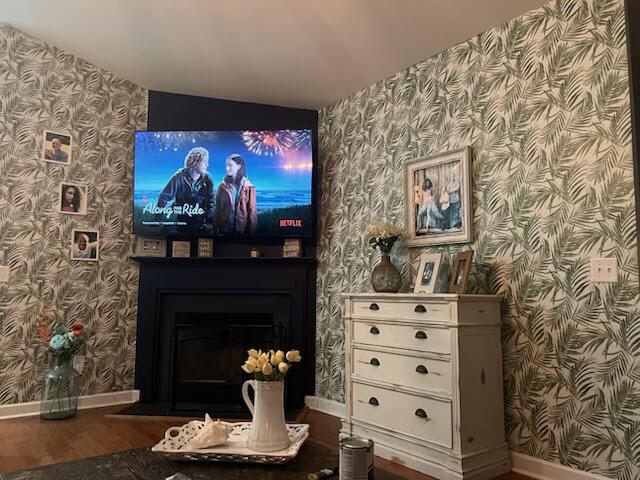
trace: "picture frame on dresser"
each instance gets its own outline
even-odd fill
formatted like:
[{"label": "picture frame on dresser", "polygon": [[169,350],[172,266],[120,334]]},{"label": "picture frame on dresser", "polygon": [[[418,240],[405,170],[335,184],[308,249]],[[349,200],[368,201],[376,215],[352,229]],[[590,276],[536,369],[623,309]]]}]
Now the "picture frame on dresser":
[{"label": "picture frame on dresser", "polygon": [[453,266],[451,272],[448,289],[449,293],[465,294],[467,290],[469,275],[472,265],[474,250],[469,250],[467,251],[459,252],[454,258]]},{"label": "picture frame on dresser", "polygon": [[420,261],[414,287],[414,293],[434,293],[439,273],[442,260],[442,253],[435,253],[433,254],[425,253],[420,256]]},{"label": "picture frame on dresser", "polygon": [[433,156],[411,160],[404,165],[404,183],[405,217],[407,235],[404,243],[410,247],[463,243],[473,242],[472,176],[471,174],[472,152],[471,146]]}]

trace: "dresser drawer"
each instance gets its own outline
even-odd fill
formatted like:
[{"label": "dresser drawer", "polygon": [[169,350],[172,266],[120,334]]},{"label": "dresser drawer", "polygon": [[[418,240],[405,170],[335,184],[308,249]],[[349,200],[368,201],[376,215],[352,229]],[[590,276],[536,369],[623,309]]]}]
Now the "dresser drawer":
[{"label": "dresser drawer", "polygon": [[406,301],[354,300],[352,304],[352,314],[356,316],[372,318],[398,319],[438,321],[448,322],[450,319],[450,309],[447,302],[439,303],[426,301],[424,302],[415,301],[411,302]]},{"label": "dresser drawer", "polygon": [[409,434],[424,440],[450,448],[452,444],[452,427],[451,406],[450,402],[412,395],[395,391],[354,383],[352,392],[353,398],[353,417],[397,432]]},{"label": "dresser drawer", "polygon": [[353,352],[353,373],[361,377],[370,379],[380,382],[388,382],[394,385],[400,385],[414,388],[447,393],[451,392],[451,363],[445,360],[429,359],[405,355],[371,351],[355,348]]},{"label": "dresser drawer", "polygon": [[406,349],[442,353],[450,353],[451,349],[450,344],[450,332],[448,328],[444,328],[428,327],[420,325],[403,325],[393,324],[371,321],[354,321],[353,326],[353,342],[382,346],[397,347]]}]

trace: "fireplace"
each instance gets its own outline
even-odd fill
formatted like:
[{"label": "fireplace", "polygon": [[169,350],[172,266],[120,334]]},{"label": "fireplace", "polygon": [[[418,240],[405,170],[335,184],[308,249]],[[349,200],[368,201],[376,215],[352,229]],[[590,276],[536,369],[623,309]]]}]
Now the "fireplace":
[{"label": "fireplace", "polygon": [[315,274],[313,261],[305,259],[178,259],[137,259],[141,262],[136,369],[136,388],[140,388],[141,400],[131,413],[179,415],[201,415],[205,412],[224,418],[249,418],[249,413],[241,397],[241,384],[250,377],[240,369],[249,348],[280,349],[299,348],[302,352],[304,361],[289,372],[285,386],[285,408],[291,417],[304,405],[304,395],[313,395],[314,382],[315,300],[314,284],[309,281]]}]

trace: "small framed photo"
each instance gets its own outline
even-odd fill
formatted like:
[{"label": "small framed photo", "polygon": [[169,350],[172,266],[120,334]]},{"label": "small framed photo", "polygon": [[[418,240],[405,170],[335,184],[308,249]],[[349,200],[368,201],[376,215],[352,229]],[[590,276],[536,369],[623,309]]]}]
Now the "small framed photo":
[{"label": "small framed photo", "polygon": [[300,257],[302,253],[302,244],[301,239],[285,239],[283,245],[282,257]]},{"label": "small framed photo", "polygon": [[459,252],[455,257],[451,273],[448,292],[462,294],[466,293],[469,274],[472,266],[473,254],[473,250]]},{"label": "small framed photo", "polygon": [[207,238],[198,238],[198,257],[213,257],[213,239]]},{"label": "small framed photo", "polygon": [[72,151],[72,137],[68,134],[49,131],[45,131],[43,138],[43,146],[42,157],[44,161],[64,165],[70,164]]},{"label": "small framed photo", "polygon": [[404,177],[405,217],[408,236],[404,243],[410,247],[415,247],[472,242],[473,238],[471,173],[472,149],[468,147],[431,157],[415,159],[406,163],[404,169]]},{"label": "small framed photo", "polygon": [[145,237],[141,236],[136,236],[136,255],[140,256],[159,257],[165,257],[166,253],[166,239],[162,238]]},{"label": "small framed photo", "polygon": [[96,230],[75,229],[72,231],[71,254],[71,260],[90,261],[98,261],[99,251],[99,232]]},{"label": "small framed photo", "polygon": [[68,182],[62,182],[59,187],[59,212],[66,214],[85,215],[87,212],[87,207],[88,187],[85,185],[80,185]]},{"label": "small framed photo", "polygon": [[428,254],[421,254],[420,263],[418,270],[414,289],[414,293],[433,293],[436,285],[442,258],[442,253]]},{"label": "small framed photo", "polygon": [[172,241],[172,257],[183,258],[190,257],[191,249],[191,241]]}]

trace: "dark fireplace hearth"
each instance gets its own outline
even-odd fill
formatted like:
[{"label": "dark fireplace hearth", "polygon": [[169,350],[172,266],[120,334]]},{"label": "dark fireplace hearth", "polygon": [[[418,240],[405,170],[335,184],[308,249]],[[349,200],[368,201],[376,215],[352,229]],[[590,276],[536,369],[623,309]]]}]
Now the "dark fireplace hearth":
[{"label": "dark fireplace hearth", "polygon": [[315,283],[310,281],[315,275],[315,262],[311,259],[210,259],[136,258],[140,263],[140,278],[136,370],[136,386],[140,391],[140,402],[127,413],[182,415],[203,415],[205,411],[217,417],[242,419],[250,416],[241,396],[241,384],[250,377],[240,369],[249,348],[282,349],[299,348],[305,360],[289,373],[285,387],[285,408],[291,418],[304,404],[304,395],[313,395],[314,385],[315,301]]}]

